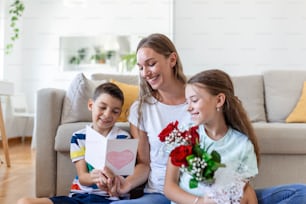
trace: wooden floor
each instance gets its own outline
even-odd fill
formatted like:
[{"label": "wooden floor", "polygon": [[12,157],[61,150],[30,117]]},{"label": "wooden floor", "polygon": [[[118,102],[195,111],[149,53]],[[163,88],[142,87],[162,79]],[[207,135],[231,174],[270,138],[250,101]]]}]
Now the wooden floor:
[{"label": "wooden floor", "polygon": [[3,163],[0,166],[0,204],[15,204],[18,199],[25,196],[29,197],[34,197],[35,195],[35,161],[35,151],[31,149],[31,141],[28,137],[23,143],[20,138],[9,141],[9,150],[11,163],[11,167],[8,168],[6,165],[3,150],[0,145],[0,158]]}]

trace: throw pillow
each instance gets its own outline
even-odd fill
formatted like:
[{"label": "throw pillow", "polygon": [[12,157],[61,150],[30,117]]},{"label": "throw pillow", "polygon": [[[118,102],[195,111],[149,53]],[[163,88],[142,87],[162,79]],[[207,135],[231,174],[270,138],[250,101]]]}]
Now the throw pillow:
[{"label": "throw pillow", "polygon": [[72,81],[66,93],[66,95],[64,99],[63,108],[63,112],[62,116],[61,121],[62,124],[67,123],[78,122],[82,121],[83,122],[90,122],[92,121],[91,112],[87,109],[88,99],[92,97],[94,90],[99,84],[104,83],[107,81],[105,80],[95,80],[97,81],[87,79],[83,73],[79,73]]},{"label": "throw pillow", "polygon": [[302,93],[300,98],[298,102],[293,110],[287,118],[286,117],[286,122],[289,123],[295,123],[293,122],[301,123],[305,123],[306,121],[306,82],[304,82]]},{"label": "throw pillow", "polygon": [[120,116],[118,120],[118,122],[128,122],[127,117],[129,109],[129,108],[132,104],[137,98],[138,97],[139,89],[137,85],[134,85],[128,84],[111,79],[110,82],[111,82],[117,85],[122,91],[124,95],[124,102],[121,115]]}]

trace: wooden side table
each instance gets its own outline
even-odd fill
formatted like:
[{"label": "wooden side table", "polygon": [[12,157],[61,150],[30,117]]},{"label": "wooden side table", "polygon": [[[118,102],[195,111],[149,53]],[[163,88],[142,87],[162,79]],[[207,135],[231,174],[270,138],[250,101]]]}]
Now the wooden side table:
[{"label": "wooden side table", "polygon": [[[7,167],[10,167],[10,162],[9,151],[8,140],[6,135],[4,119],[3,115],[2,104],[0,100],[0,130],[2,142],[3,149],[5,156]],[[4,81],[0,81],[0,96],[9,96],[14,94],[14,84],[10,82]]]}]

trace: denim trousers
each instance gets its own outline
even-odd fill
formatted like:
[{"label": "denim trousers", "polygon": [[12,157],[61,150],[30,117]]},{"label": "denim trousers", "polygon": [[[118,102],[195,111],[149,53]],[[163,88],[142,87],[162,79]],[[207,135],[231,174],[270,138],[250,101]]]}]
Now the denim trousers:
[{"label": "denim trousers", "polygon": [[302,184],[289,184],[287,185],[282,185],[270,187],[269,188],[257,189],[255,191],[257,196],[258,202],[258,204],[301,204],[306,203],[306,185]]},{"label": "denim trousers", "polygon": [[[282,185],[265,188],[255,190],[259,204],[306,204],[306,185],[302,184],[289,184],[287,185]],[[163,194],[157,193],[145,193],[142,197],[136,199],[128,200],[124,200],[114,201],[110,204],[166,204],[170,204],[170,202]]]},{"label": "denim trousers", "polygon": [[139,198],[135,199],[127,200],[120,200],[111,202],[111,204],[169,204],[172,202],[166,198],[163,194],[159,193],[144,193],[144,195]]}]

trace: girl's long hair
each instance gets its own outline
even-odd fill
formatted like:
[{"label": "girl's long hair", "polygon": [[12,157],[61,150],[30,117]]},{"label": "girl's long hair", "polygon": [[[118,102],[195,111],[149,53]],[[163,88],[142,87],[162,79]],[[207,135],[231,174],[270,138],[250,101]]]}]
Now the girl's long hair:
[{"label": "girl's long hair", "polygon": [[213,95],[217,95],[220,93],[224,93],[226,97],[224,104],[222,109],[226,124],[239,131],[245,134],[250,140],[254,144],[254,149],[257,159],[258,165],[260,161],[259,147],[256,135],[252,125],[248,116],[239,98],[235,96],[233,83],[229,75],[223,71],[216,69],[211,70],[206,70],[199,73],[190,78],[187,82],[187,84],[192,84],[201,86],[205,86],[209,93]]}]

